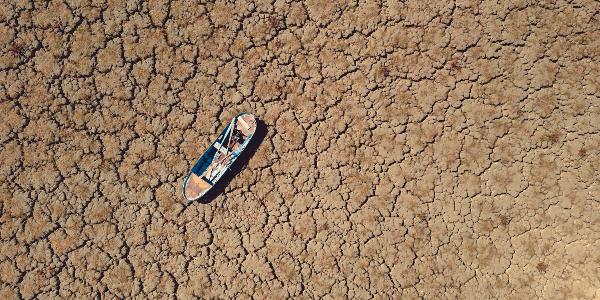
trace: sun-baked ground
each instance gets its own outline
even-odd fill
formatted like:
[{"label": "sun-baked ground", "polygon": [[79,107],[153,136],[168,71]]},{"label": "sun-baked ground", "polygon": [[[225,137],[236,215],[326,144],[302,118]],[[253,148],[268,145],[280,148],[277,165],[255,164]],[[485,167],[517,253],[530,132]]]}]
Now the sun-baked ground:
[{"label": "sun-baked ground", "polygon": [[[7,0],[0,8],[0,299],[122,297],[143,299],[172,297],[271,298],[292,297],[405,298],[517,299],[600,298],[600,2],[590,1],[314,1],[299,2],[271,1],[204,4],[193,1],[33,1]],[[209,204],[182,205],[181,183],[186,174],[223,125],[241,110],[255,113],[266,125],[266,136],[246,168]]]}]

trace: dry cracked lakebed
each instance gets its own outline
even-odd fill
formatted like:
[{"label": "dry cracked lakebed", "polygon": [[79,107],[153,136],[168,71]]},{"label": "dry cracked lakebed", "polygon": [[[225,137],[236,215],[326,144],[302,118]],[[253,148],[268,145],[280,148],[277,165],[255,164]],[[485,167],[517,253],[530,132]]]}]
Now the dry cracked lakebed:
[{"label": "dry cracked lakebed", "polygon": [[[572,1],[328,1],[168,1],[4,0],[0,5],[0,299],[180,298],[301,298],[600,299],[600,2],[590,0]],[[182,205],[181,183],[187,172],[228,120],[241,111],[253,112],[266,125],[264,138],[250,159],[211,202]]]}]

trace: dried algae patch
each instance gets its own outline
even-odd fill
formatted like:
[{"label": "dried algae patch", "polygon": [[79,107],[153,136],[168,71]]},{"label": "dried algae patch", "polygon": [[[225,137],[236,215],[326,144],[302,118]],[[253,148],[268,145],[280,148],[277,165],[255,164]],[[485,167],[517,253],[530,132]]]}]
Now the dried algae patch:
[{"label": "dried algae patch", "polygon": [[[280,1],[195,3],[184,1],[81,3],[10,3],[0,6],[0,290],[0,299],[117,297],[122,298],[249,298],[322,298],[495,298],[594,299],[600,297],[599,250],[600,107],[599,4],[593,1],[532,3],[402,1],[398,2]],[[246,166],[210,205],[181,205],[180,185],[190,166],[226,121],[240,111],[254,112],[265,124],[266,136]]]}]

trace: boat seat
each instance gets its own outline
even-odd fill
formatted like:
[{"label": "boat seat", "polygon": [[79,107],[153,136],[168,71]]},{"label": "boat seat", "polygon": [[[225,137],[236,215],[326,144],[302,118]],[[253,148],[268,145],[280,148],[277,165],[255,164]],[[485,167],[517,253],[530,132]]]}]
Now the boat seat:
[{"label": "boat seat", "polygon": [[229,150],[226,147],[222,146],[218,141],[214,143],[214,147],[219,150],[225,155],[228,155],[229,154]]},{"label": "boat seat", "polygon": [[245,130],[249,130],[251,127],[243,118],[244,117],[239,117],[238,120],[239,125],[245,129]]}]

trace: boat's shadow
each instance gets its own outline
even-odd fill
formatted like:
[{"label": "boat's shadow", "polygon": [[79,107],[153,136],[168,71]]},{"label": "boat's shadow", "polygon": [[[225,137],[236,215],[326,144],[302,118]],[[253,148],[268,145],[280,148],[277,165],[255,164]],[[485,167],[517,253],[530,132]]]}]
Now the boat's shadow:
[{"label": "boat's shadow", "polygon": [[221,194],[223,194],[233,178],[246,168],[250,159],[253,157],[259,147],[262,143],[268,132],[266,124],[260,120],[257,119],[257,127],[252,139],[230,168],[206,194],[197,201],[204,204],[210,203]]}]

